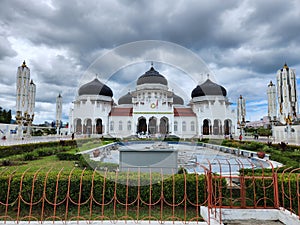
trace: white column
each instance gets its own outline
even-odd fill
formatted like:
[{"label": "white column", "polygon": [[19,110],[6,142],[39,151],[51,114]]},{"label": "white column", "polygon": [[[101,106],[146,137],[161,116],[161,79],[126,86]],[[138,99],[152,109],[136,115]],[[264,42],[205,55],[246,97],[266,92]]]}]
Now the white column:
[{"label": "white column", "polygon": [[57,135],[59,135],[59,131],[61,123],[62,115],[62,96],[59,94],[56,99],[56,121]]}]

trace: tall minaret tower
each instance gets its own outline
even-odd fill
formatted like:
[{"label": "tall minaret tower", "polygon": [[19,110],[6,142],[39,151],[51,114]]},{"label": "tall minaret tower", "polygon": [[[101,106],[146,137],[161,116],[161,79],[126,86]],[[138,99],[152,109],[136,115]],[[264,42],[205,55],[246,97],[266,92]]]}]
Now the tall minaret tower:
[{"label": "tall minaret tower", "polygon": [[273,84],[271,80],[270,82],[267,89],[268,103],[268,117],[269,117],[271,122],[272,122],[276,121],[277,113],[276,95],[276,88],[274,84]]},{"label": "tall minaret tower", "polygon": [[245,119],[246,117],[246,105],[245,100],[242,96],[241,94],[239,98],[238,97],[237,106],[237,122],[238,126],[241,130],[241,134],[243,134],[243,129],[245,125],[246,121]]},{"label": "tall minaret tower", "polygon": [[29,86],[30,74],[30,70],[26,65],[25,60],[22,65],[18,67],[17,71],[16,88],[16,121],[18,125],[18,137],[21,138],[23,134],[23,125],[26,120],[28,112],[28,98],[29,92],[28,90]]},{"label": "tall minaret tower", "polygon": [[246,105],[245,100],[242,96],[241,94],[239,98],[238,97],[237,106],[237,110],[238,124],[245,123],[246,111]]},{"label": "tall minaret tower", "polygon": [[57,134],[59,134],[59,129],[61,124],[62,114],[62,98],[61,94],[59,94],[56,99],[56,120]]},{"label": "tall minaret tower", "polygon": [[32,79],[31,81],[28,88],[28,107],[26,120],[27,124],[27,135],[30,136],[32,123],[34,119],[35,100],[36,96],[36,86],[33,81]]},{"label": "tall minaret tower", "polygon": [[297,95],[296,90],[296,79],[295,70],[290,68],[285,63],[284,67],[277,72],[277,93],[279,109],[278,119],[282,124],[286,124],[287,122],[288,121],[292,122],[293,121],[297,118],[298,106]]}]

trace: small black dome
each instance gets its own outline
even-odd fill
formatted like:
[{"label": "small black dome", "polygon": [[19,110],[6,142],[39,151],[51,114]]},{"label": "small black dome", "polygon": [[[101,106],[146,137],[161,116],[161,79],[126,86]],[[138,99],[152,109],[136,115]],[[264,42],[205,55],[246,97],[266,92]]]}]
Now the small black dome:
[{"label": "small black dome", "polygon": [[184,105],[184,103],[183,99],[179,96],[173,93],[173,97],[172,95],[173,99],[173,104],[182,105]]},{"label": "small black dome", "polygon": [[113,95],[113,93],[111,89],[106,85],[102,83],[96,78],[94,80],[88,83],[81,86],[78,91],[78,95],[100,95],[112,97]]},{"label": "small black dome", "polygon": [[119,98],[118,103],[119,105],[126,104],[132,104],[132,96],[130,92],[127,93],[127,94]]},{"label": "small black dome", "polygon": [[192,98],[197,97],[209,95],[221,95],[226,96],[227,94],[227,92],[225,88],[224,87],[213,82],[209,79],[208,78],[205,82],[200,85],[197,85],[195,89],[192,91],[191,96]]},{"label": "small black dome", "polygon": [[143,75],[139,77],[137,81],[137,85],[145,84],[149,83],[153,84],[151,83],[159,84],[168,85],[168,83],[165,77],[162,75],[152,67],[151,67],[149,71],[148,71]]}]

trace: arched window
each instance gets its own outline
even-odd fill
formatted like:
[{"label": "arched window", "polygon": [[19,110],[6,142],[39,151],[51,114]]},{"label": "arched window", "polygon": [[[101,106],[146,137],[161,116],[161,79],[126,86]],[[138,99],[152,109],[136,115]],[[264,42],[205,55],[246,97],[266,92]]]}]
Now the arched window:
[{"label": "arched window", "polygon": [[191,127],[191,131],[195,131],[195,122],[193,121],[192,120],[190,125]]},{"label": "arched window", "polygon": [[131,121],[128,121],[127,124],[127,130],[130,131],[131,129]]},{"label": "arched window", "polygon": [[123,128],[122,121],[119,121],[119,131],[122,131]]},{"label": "arched window", "polygon": [[178,122],[176,121],[174,121],[174,132],[177,131],[178,131]]},{"label": "arched window", "polygon": [[186,131],[186,122],[184,120],[182,123],[182,131]]},{"label": "arched window", "polygon": [[114,129],[114,121],[110,121],[110,131],[113,131]]}]

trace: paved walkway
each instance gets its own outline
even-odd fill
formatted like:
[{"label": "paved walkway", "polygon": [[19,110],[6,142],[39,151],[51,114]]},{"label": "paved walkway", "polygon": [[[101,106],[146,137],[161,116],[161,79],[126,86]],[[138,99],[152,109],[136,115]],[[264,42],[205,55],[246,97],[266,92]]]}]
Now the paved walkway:
[{"label": "paved walkway", "polygon": [[22,139],[23,140],[17,139],[12,139],[0,140],[0,146],[7,146],[16,145],[27,144],[34,143],[47,142],[51,142],[63,140],[70,140],[71,138],[71,136],[58,136],[55,135],[51,136],[42,136],[26,138]]},{"label": "paved walkway", "polygon": [[282,222],[278,221],[272,221],[266,220],[268,221],[249,220],[242,220],[238,221],[230,221],[224,222],[226,221],[222,222],[225,224],[223,225],[285,225]]}]

